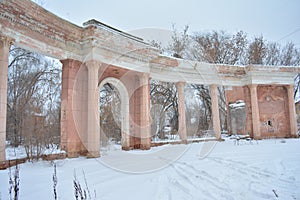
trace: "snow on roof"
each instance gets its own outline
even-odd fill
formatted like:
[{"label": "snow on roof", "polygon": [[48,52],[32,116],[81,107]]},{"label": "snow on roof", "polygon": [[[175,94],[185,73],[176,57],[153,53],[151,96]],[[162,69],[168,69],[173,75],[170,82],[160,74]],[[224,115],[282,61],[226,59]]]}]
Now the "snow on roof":
[{"label": "snow on roof", "polygon": [[229,106],[231,108],[236,108],[245,107],[246,105],[244,101],[242,100],[238,100],[234,103],[230,103]]}]

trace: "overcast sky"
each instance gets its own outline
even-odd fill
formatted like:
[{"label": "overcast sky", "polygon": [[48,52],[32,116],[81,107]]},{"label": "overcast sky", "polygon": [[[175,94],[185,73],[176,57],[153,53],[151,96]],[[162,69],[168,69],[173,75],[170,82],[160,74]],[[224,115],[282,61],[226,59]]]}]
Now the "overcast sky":
[{"label": "overcast sky", "polygon": [[244,31],[251,37],[263,35],[267,40],[284,43],[290,41],[294,42],[300,49],[300,0],[175,0],[77,0],[41,0],[44,4],[45,8],[59,16],[76,24],[82,26],[82,23],[90,19],[95,19],[102,22],[122,30],[127,31],[146,28],[171,29],[174,23],[179,31],[186,25],[190,25],[190,33],[202,31],[219,30],[224,30],[229,33],[234,33],[240,30]]}]

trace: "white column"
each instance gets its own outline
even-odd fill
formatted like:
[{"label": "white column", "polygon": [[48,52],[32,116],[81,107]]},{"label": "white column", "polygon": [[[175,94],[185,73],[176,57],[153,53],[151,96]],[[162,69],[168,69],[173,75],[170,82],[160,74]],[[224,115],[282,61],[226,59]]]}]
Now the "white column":
[{"label": "white column", "polygon": [[253,132],[253,136],[255,139],[259,139],[261,138],[260,127],[259,110],[257,94],[257,85],[255,84],[253,84],[249,86],[250,90],[251,98],[251,104],[252,118]]},{"label": "white column", "polygon": [[186,143],[187,141],[187,135],[186,124],[185,107],[185,100],[184,89],[185,83],[183,82],[177,82],[176,85],[178,96],[178,115],[179,113],[178,120],[178,131],[180,138],[183,143]]},{"label": "white column", "polygon": [[90,61],[86,63],[86,64],[88,71],[88,107],[87,132],[88,136],[87,137],[87,143],[88,157],[99,157],[100,155],[100,134],[99,117],[99,113],[98,109],[99,109],[98,80],[98,73],[99,65],[100,64],[95,61]]},{"label": "white column", "polygon": [[149,74],[145,73],[143,73],[140,77],[140,86],[141,90],[140,95],[140,127],[141,145],[141,149],[150,149],[151,145],[151,128],[150,117],[151,119],[150,110],[150,89],[149,78]]},{"label": "white column", "polygon": [[0,37],[0,165],[5,163],[6,159],[5,149],[6,141],[6,125],[7,105],[7,89],[8,69],[8,62],[9,52],[12,40],[9,39],[5,37]]},{"label": "white column", "polygon": [[216,135],[217,140],[218,139],[221,139],[221,133],[220,120],[219,111],[218,94],[218,86],[216,85],[210,85],[211,104],[212,108],[211,107],[212,112],[213,124],[213,129]]},{"label": "white column", "polygon": [[293,136],[298,137],[298,133],[297,135],[298,130],[296,120],[295,102],[294,97],[294,85],[288,85],[287,87],[286,85],[288,97],[289,112],[290,124],[290,132],[291,136]]}]

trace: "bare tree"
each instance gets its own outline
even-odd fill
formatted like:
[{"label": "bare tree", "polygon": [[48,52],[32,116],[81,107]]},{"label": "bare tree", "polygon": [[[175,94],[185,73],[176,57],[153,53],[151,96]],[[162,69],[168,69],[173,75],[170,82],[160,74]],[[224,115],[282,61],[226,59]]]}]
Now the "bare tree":
[{"label": "bare tree", "polygon": [[8,78],[7,130],[7,137],[11,144],[16,147],[21,144],[25,146],[28,156],[32,158],[33,155],[40,155],[43,147],[52,142],[51,138],[59,136],[59,127],[60,125],[57,119],[59,119],[60,100],[60,87],[61,75],[60,70],[57,65],[44,57],[26,50],[19,48],[13,48],[10,52],[10,60],[8,72]]},{"label": "bare tree", "polygon": [[174,83],[161,82],[159,81],[151,80],[150,91],[151,101],[152,113],[152,118],[154,123],[152,123],[152,129],[155,135],[162,139],[165,138],[165,134],[163,129],[165,125],[170,125],[176,132],[177,134],[178,126],[178,112],[177,97],[177,93],[176,88]]},{"label": "bare tree", "polygon": [[271,42],[267,44],[266,48],[266,52],[264,60],[264,64],[269,65],[274,65],[274,66],[279,64],[280,62],[280,46],[279,44],[274,42]]},{"label": "bare tree", "polygon": [[112,85],[108,83],[101,88],[100,93],[100,113],[100,121],[101,133],[100,133],[102,145],[105,146],[108,144],[109,140],[113,140],[115,142],[119,143],[121,140],[121,119],[120,117],[121,103],[119,94],[116,88]]},{"label": "bare tree", "polygon": [[300,65],[300,50],[296,48],[294,44],[290,42],[283,47],[281,54],[280,61],[281,59],[280,64],[286,66],[291,66]]},{"label": "bare tree", "polygon": [[232,65],[241,63],[244,53],[247,42],[245,33],[241,31],[236,33],[235,35],[231,35],[227,34],[223,31],[220,32],[214,31],[213,32],[203,33],[199,33],[201,32],[195,33],[192,37],[192,45],[189,49],[190,54],[189,59],[196,60],[202,62],[214,63],[223,64],[230,64]]},{"label": "bare tree", "polygon": [[267,48],[263,36],[259,36],[261,37],[255,37],[253,42],[250,43],[247,52],[247,64],[257,64],[261,65],[265,63],[263,63],[264,57],[265,57],[267,52]]},{"label": "bare tree", "polygon": [[172,41],[169,45],[166,50],[169,51],[172,56],[178,58],[185,58],[186,56],[186,52],[188,48],[189,44],[189,37],[188,32],[189,26],[186,26],[184,27],[182,32],[178,32],[178,31],[173,24],[173,30]]},{"label": "bare tree", "polygon": [[54,165],[54,172],[52,176],[53,186],[53,191],[54,199],[57,200],[58,197],[57,192],[57,186],[58,182],[57,173],[57,168],[55,163]]},{"label": "bare tree", "polygon": [[16,165],[14,170],[12,173],[12,168],[9,168],[9,194],[10,200],[18,200],[19,198],[20,182],[20,176],[19,167],[20,166]]}]

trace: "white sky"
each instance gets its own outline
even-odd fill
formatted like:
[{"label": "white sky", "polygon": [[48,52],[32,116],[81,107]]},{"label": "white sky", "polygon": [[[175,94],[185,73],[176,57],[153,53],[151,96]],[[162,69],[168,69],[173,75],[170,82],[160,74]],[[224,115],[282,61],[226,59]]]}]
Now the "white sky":
[{"label": "white sky", "polygon": [[81,26],[82,23],[90,19],[95,19],[112,26],[125,31],[130,31],[136,29],[148,28],[171,29],[174,23],[179,31],[186,25],[190,25],[190,33],[199,31],[224,30],[229,33],[235,33],[236,31],[243,30],[251,37],[263,35],[268,41],[277,41],[283,43],[291,41],[300,47],[300,0],[183,0],[102,0],[41,0],[44,4],[45,8],[61,17]]}]

